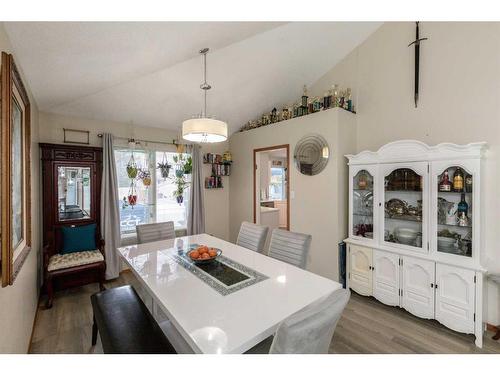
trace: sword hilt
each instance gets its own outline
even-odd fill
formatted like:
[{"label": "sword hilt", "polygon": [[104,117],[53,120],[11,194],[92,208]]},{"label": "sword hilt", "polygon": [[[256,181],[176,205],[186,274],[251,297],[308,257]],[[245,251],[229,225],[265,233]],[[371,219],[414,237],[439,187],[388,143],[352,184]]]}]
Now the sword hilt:
[{"label": "sword hilt", "polygon": [[410,47],[410,46],[415,44],[418,45],[419,45],[421,41],[428,40],[427,36],[426,38],[421,38],[417,39],[409,44],[408,47]]}]

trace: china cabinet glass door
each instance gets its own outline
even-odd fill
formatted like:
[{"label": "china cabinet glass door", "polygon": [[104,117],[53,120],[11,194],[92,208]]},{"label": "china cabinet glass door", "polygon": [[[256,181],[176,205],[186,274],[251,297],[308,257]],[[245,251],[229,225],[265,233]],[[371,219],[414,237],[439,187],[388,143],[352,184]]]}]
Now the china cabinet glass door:
[{"label": "china cabinet glass door", "polygon": [[374,171],[368,168],[358,168],[353,170],[351,182],[352,195],[351,218],[351,235],[363,239],[368,239],[370,240],[374,238]]},{"label": "china cabinet glass door", "polygon": [[473,205],[474,181],[472,172],[462,166],[454,165],[445,165],[441,163],[434,168],[435,178],[433,188],[436,193],[435,222],[437,224],[434,229],[436,237],[435,246],[438,253],[445,254],[443,253],[466,257],[472,257],[473,239]]},{"label": "china cabinet glass door", "polygon": [[382,202],[383,208],[383,239],[384,243],[393,245],[402,246],[410,250],[423,251],[427,251],[427,233],[425,220],[426,216],[427,189],[426,188],[428,163],[412,163],[407,165],[390,165],[384,166],[383,175],[383,198]]}]

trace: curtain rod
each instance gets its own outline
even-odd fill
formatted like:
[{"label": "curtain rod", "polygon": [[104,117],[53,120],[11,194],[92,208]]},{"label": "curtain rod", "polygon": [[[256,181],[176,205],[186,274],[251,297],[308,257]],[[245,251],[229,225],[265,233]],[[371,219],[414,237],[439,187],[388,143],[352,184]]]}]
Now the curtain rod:
[{"label": "curtain rod", "polygon": [[[183,146],[192,146],[192,144],[188,144],[180,143],[174,140],[171,142],[153,141],[141,139],[122,137],[115,137],[116,139],[127,140],[131,142],[139,142],[152,143],[168,145]],[[102,132],[97,135],[100,138],[104,137],[103,136]]]}]

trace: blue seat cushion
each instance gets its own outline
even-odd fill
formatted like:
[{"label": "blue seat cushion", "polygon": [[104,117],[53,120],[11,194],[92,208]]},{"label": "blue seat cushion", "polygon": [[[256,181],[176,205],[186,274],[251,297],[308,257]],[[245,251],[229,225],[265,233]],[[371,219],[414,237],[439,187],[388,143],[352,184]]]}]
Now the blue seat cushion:
[{"label": "blue seat cushion", "polygon": [[96,233],[96,223],[83,226],[67,227],[62,227],[63,247],[61,253],[65,254],[77,252],[94,250],[97,248],[96,243],[95,237]]}]

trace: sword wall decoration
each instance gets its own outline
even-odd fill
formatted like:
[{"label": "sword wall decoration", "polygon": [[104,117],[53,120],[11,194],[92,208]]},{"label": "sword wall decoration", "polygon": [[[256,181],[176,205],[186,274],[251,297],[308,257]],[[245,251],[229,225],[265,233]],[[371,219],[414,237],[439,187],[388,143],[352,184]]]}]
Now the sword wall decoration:
[{"label": "sword wall decoration", "polygon": [[427,38],[420,38],[419,35],[419,22],[416,22],[416,39],[407,46],[409,47],[414,44],[415,51],[414,62],[415,60],[414,87],[414,95],[415,109],[418,105],[419,93],[419,70],[420,48],[420,42],[429,39]]}]

